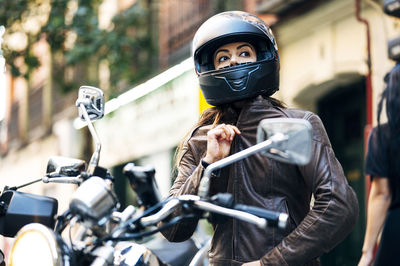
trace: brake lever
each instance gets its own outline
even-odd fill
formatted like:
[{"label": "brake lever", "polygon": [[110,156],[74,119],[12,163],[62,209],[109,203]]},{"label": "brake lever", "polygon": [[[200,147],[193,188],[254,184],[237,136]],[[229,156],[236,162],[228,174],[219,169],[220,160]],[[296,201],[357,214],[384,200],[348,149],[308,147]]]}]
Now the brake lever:
[{"label": "brake lever", "polygon": [[58,175],[53,175],[55,176],[49,175],[47,175],[41,178],[41,179],[43,183],[63,183],[76,184],[78,185],[82,183],[82,179],[80,175],[75,177],[71,177]]},{"label": "brake lever", "polygon": [[230,193],[218,193],[211,197],[211,202],[222,207],[231,208],[235,207],[234,206],[234,202],[233,195]]}]

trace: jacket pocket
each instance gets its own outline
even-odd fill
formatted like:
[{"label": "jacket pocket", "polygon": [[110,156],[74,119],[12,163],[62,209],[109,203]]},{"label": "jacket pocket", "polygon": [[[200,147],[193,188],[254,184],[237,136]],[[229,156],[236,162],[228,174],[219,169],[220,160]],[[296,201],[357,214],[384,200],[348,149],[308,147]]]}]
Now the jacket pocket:
[{"label": "jacket pocket", "polygon": [[284,199],[285,212],[287,213],[289,217],[288,222],[288,224],[286,228],[286,232],[287,231],[289,232],[286,234],[288,234],[294,230],[297,226],[297,224],[293,218],[289,211],[288,203],[286,199]]},{"label": "jacket pocket", "polygon": [[288,214],[289,218],[288,223],[285,229],[275,228],[271,228],[273,233],[272,234],[274,245],[276,245],[282,241],[282,239],[292,232],[296,227],[297,226],[293,218],[290,214],[287,201],[285,197],[271,197],[265,199],[265,204],[267,209],[274,211]]}]

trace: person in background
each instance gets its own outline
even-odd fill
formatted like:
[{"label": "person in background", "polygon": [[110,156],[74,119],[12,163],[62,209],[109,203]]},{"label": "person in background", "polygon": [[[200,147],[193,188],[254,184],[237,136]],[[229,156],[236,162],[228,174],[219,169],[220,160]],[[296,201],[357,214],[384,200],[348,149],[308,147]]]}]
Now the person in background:
[{"label": "person in background", "polygon": [[[358,265],[360,266],[369,265],[398,265],[398,256],[400,251],[398,240],[400,237],[400,66],[398,63],[386,77],[386,87],[382,94],[378,107],[377,118],[378,116],[378,125],[370,132],[365,171],[371,178],[371,188],[369,196],[367,211],[367,224],[362,251],[362,256]],[[381,124],[381,115],[384,104],[386,104],[387,123]],[[382,233],[375,261],[374,260],[374,251],[380,233]]]},{"label": "person in background", "polygon": [[[208,19],[197,31],[193,41],[193,58],[201,89],[207,102],[214,106],[204,111],[199,120],[183,141],[178,150],[177,161],[178,175],[169,193],[171,197],[186,194],[197,194],[203,171],[209,165],[231,154],[238,152],[256,144],[257,125],[261,120],[271,118],[300,118],[309,121],[312,126],[313,133],[311,162],[304,166],[291,165],[273,160],[259,154],[254,155],[224,168],[211,176],[210,195],[222,192],[232,193],[236,203],[250,205],[275,211],[288,213],[290,222],[287,229],[282,231],[273,227],[261,229],[254,225],[230,218],[219,218],[211,219],[214,231],[209,258],[209,265],[319,265],[319,256],[331,250],[349,234],[354,226],[358,216],[358,204],[356,196],[346,179],[341,166],[336,158],[325,130],[319,116],[307,111],[287,108],[279,101],[271,97],[279,88],[279,60],[276,42],[270,27],[257,17],[249,13],[238,11],[231,11],[218,14]],[[190,237],[195,230],[198,220],[184,221],[162,232],[169,241],[182,241]],[[310,202],[313,194],[315,199],[313,206],[310,210]]]}]

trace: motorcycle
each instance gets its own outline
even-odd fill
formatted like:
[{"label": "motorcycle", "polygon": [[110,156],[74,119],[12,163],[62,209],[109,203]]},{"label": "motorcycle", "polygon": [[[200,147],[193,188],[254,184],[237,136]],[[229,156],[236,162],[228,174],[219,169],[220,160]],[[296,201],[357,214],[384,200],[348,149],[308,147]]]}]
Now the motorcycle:
[{"label": "motorcycle", "polygon": [[[82,160],[59,157],[50,158],[47,165],[46,176],[40,179],[18,187],[6,187],[0,198],[0,234],[10,237],[16,236],[9,255],[9,265],[90,265],[95,266],[118,265],[180,265],[167,261],[142,242],[146,237],[153,236],[163,230],[185,219],[200,218],[207,219],[211,213],[230,217],[254,224],[260,227],[273,226],[285,229],[288,218],[288,214],[235,203],[229,193],[221,193],[209,197],[209,182],[212,172],[259,152],[275,160],[302,165],[308,163],[311,150],[311,126],[307,121],[299,119],[269,119],[261,121],[258,127],[258,144],[209,165],[204,172],[199,189],[198,195],[184,195],[161,200],[154,179],[154,169],[127,164],[124,168],[124,173],[130,181],[131,186],[138,194],[140,207],[128,206],[119,212],[120,205],[113,190],[113,178],[108,170],[99,166],[101,144],[92,122],[104,116],[104,96],[100,89],[83,85],[79,90],[77,104],[80,118],[86,122],[95,142],[95,150],[88,164]],[[21,187],[40,181],[44,182],[71,183],[79,185],[70,200],[69,207],[65,212],[57,216],[57,200],[53,198],[16,191]],[[210,243],[208,238],[202,246],[198,246],[195,256],[183,265],[198,266],[205,264]],[[169,219],[171,214],[178,208],[186,209],[179,216]]]}]

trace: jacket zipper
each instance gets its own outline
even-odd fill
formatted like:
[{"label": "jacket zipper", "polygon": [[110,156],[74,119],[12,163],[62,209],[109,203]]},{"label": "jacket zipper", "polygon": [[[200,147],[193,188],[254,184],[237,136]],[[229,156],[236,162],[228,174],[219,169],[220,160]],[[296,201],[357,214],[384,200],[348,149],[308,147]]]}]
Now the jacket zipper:
[{"label": "jacket zipper", "polygon": [[[232,225],[233,223],[232,230],[233,230],[232,234],[233,238],[232,245],[233,250],[232,251],[232,256],[234,260],[237,260],[236,254],[236,250],[238,235],[238,230],[235,229],[239,226],[238,225],[236,219],[232,219]],[[235,171],[236,163],[235,163],[231,169],[234,184],[233,185],[233,192],[234,202],[237,203],[237,199],[238,195],[237,196],[238,190],[238,179],[235,173]],[[237,144],[237,140],[235,137],[234,142],[233,148],[236,148]]]}]

